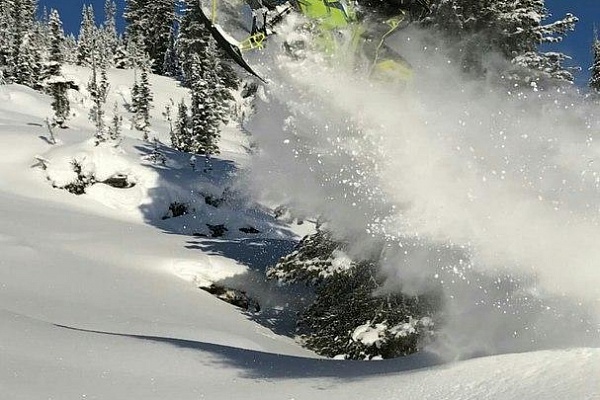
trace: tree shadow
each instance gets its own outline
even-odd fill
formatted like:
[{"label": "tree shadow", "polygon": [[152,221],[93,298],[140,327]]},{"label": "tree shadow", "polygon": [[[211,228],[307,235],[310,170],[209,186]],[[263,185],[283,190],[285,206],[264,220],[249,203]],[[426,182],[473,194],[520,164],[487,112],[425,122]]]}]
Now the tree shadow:
[{"label": "tree shadow", "polygon": [[[183,247],[193,250],[200,250],[205,254],[225,257],[248,267],[249,272],[214,283],[220,286],[242,291],[260,304],[260,312],[241,310],[249,319],[268,328],[278,334],[293,337],[295,333],[295,315],[298,302],[311,296],[305,288],[282,288],[267,280],[265,270],[293,250],[299,240],[288,225],[278,220],[271,210],[253,202],[235,189],[239,168],[234,162],[216,156],[208,157],[198,155],[190,162],[191,155],[180,152],[164,145],[147,143],[134,148],[155,172],[158,178],[155,187],[148,191],[149,199],[140,209],[147,224],[157,227],[165,233],[190,237]],[[185,212],[176,217],[169,216],[170,204],[184,205]],[[228,228],[222,238],[211,237],[213,233],[210,226],[220,226]],[[157,152],[163,157],[156,160]]]},{"label": "tree shadow", "polygon": [[267,267],[274,265],[280,258],[292,252],[298,242],[289,239],[255,238],[227,240],[194,238],[188,241],[186,247],[189,249],[198,249],[209,255],[217,255],[227,257],[247,266],[254,271],[264,273]]},{"label": "tree shadow", "polygon": [[218,357],[218,363],[225,367],[241,370],[244,377],[251,379],[295,379],[328,378],[348,381],[366,378],[371,376],[409,372],[443,364],[441,359],[430,353],[421,353],[398,359],[375,361],[355,361],[309,358],[271,353],[197,341],[167,337],[127,334],[91,330],[55,324],[58,328],[98,335],[106,335],[169,345],[177,348],[210,353]]},{"label": "tree shadow", "polygon": [[216,285],[241,291],[260,305],[260,311],[248,310],[242,310],[247,318],[269,329],[279,335],[294,337],[296,333],[296,314],[307,305],[314,295],[313,291],[304,285],[291,285],[281,286],[266,279],[266,269],[276,264],[279,259],[293,251],[298,242],[287,239],[274,239],[264,238],[229,240],[207,239],[200,238],[188,241],[187,248],[201,250],[206,254],[227,257],[249,267],[248,272],[215,282]]},{"label": "tree shadow", "polygon": [[[211,232],[207,225],[224,225],[228,228],[226,239],[276,237],[293,237],[293,234],[286,225],[277,220],[270,210],[255,203],[239,191],[237,182],[240,171],[235,162],[215,156],[192,155],[178,151],[159,143],[155,145],[149,143],[134,147],[157,175],[157,183],[148,192],[149,200],[139,207],[147,224],[161,228],[165,233],[211,237]],[[185,204],[186,212],[177,216],[169,215],[169,206],[174,203]],[[249,229],[256,234],[243,233],[244,228]]]}]

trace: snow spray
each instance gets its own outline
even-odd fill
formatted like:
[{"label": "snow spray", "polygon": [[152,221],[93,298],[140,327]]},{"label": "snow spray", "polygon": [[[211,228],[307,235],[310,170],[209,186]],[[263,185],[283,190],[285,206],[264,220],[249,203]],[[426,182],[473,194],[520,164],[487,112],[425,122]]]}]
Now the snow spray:
[{"label": "snow spray", "polygon": [[[302,57],[291,58],[278,52],[276,42],[265,57],[272,82],[260,90],[257,112],[247,126],[260,145],[251,169],[253,191],[264,201],[286,205],[304,215],[323,216],[337,237],[351,243],[352,257],[370,259],[377,251],[386,279],[385,290],[416,294],[441,289],[445,300],[439,339],[430,349],[450,359],[497,353],[598,344],[600,289],[600,156],[600,107],[571,88],[538,89],[535,84],[523,91],[487,80],[468,80],[438,45],[433,45],[431,36],[409,28],[392,37],[389,44],[412,63],[415,79],[405,85],[386,85],[325,61],[322,55],[305,51]],[[297,34],[289,24],[281,28],[278,41]]]}]

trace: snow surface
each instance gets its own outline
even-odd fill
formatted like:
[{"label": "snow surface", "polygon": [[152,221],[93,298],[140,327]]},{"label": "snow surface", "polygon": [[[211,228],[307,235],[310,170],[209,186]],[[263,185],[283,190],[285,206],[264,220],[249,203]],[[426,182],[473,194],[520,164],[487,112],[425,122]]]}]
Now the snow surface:
[{"label": "snow surface", "polygon": [[[58,145],[50,145],[44,119],[52,115],[49,98],[22,86],[0,86],[0,281],[0,391],[2,399],[323,399],[600,399],[600,349],[582,347],[499,355],[447,363],[428,353],[395,360],[365,363],[321,359],[298,345],[292,338],[274,333],[237,309],[198,289],[197,285],[250,274],[272,262],[274,245],[278,243],[283,253],[298,236],[297,227],[282,225],[267,210],[236,193],[223,210],[208,206],[199,194],[221,196],[226,187],[236,188],[231,176],[235,169],[247,164],[248,137],[234,123],[225,129],[221,156],[213,159],[207,172],[192,169],[187,158],[164,147],[170,169],[143,159],[153,148],[140,140],[141,135],[127,128],[120,147],[92,146],[93,127],[87,120],[85,91],[70,93],[75,115],[68,123],[69,129],[57,130]],[[71,179],[68,165],[73,156],[85,161],[86,168],[103,178],[118,172],[132,176],[137,186],[129,189],[116,189],[97,184],[80,197],[52,187]],[[167,144],[168,125],[161,116],[164,106],[187,95],[185,90],[166,78],[152,77],[155,99],[153,118],[154,135]],[[111,89],[108,105],[116,101],[125,116],[132,71],[110,71]],[[210,239],[192,234],[207,234],[203,227],[207,221],[237,228],[251,224],[262,232],[257,238],[249,238],[233,228],[223,239]],[[162,220],[171,201],[186,201],[194,206],[193,215]],[[66,74],[85,87],[88,71],[70,67]],[[49,160],[47,171],[36,165],[36,156]]]}]

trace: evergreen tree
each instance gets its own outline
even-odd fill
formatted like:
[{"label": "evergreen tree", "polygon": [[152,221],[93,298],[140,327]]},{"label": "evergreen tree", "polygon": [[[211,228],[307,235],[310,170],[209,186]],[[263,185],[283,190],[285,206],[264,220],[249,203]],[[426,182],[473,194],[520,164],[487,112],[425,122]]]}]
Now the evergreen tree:
[{"label": "evergreen tree", "polygon": [[[93,102],[93,106],[90,111],[90,117],[96,128],[95,137],[97,144],[108,140],[104,118],[105,114],[104,108],[109,88],[109,84],[107,78],[105,65],[97,63],[94,56],[92,60],[92,73],[87,88]],[[100,77],[97,76],[99,71]]]},{"label": "evergreen tree", "polygon": [[143,11],[144,7],[148,0],[125,0],[125,7],[123,16],[127,24],[126,29],[126,36],[131,37],[141,33],[140,31],[142,30],[145,23],[143,20]]},{"label": "evergreen tree", "polygon": [[64,57],[64,62],[68,64],[77,64],[77,39],[73,34],[69,34],[64,37],[62,48],[62,53]]},{"label": "evergreen tree", "polygon": [[82,20],[78,39],[77,58],[77,65],[82,65],[91,66],[94,58],[97,63],[99,59],[98,55],[98,31],[95,22],[95,17],[94,10],[92,5],[84,5],[82,12]]},{"label": "evergreen tree", "polygon": [[124,16],[128,24],[126,32],[128,37],[133,37],[138,36],[142,38],[143,47],[143,51],[148,54],[152,62],[152,72],[159,74],[163,74],[164,59],[168,49],[172,30],[176,20],[175,7],[175,0],[127,0]]},{"label": "evergreen tree", "polygon": [[137,71],[132,90],[132,99],[130,111],[134,113],[133,120],[134,128],[139,131],[143,132],[143,140],[149,140],[150,122],[150,110],[152,107],[153,98],[149,80],[150,69],[148,61],[142,65],[140,76],[140,80],[137,79]]},{"label": "evergreen tree", "polygon": [[51,37],[50,14],[45,6],[42,12],[41,18],[36,21],[33,29],[35,37],[35,41],[42,50],[42,59],[45,60],[49,57],[48,53],[51,47]]},{"label": "evergreen tree", "polygon": [[141,77],[139,91],[140,100],[138,104],[138,129],[143,132],[143,140],[149,140],[150,116],[150,109],[152,108],[151,104],[153,100],[149,79],[150,70],[147,66],[141,70]]},{"label": "evergreen tree", "polygon": [[162,70],[164,75],[175,78],[179,78],[181,74],[180,70],[179,61],[176,48],[176,38],[175,29],[173,28],[170,35],[169,44],[164,56],[164,60]]},{"label": "evergreen tree", "polygon": [[[567,55],[556,52],[543,52],[539,50],[540,45],[560,42],[566,32],[573,31],[579,19],[568,13],[563,19],[544,25],[543,22],[550,16],[543,0],[522,0],[518,2],[500,2],[498,6],[502,17],[499,22],[501,27],[508,33],[508,38],[504,42],[503,53],[509,55],[513,64],[538,72],[537,76],[531,77],[525,73],[525,80],[544,78],[549,78],[562,81],[573,82],[574,78],[569,68],[564,68],[564,62],[571,59]],[[515,79],[520,80],[523,74],[517,74]]]},{"label": "evergreen tree", "polygon": [[223,71],[214,40],[206,28],[201,22],[199,3],[195,1],[185,12],[182,22],[177,43],[177,47],[184,83],[190,88],[192,97],[190,126],[192,139],[185,147],[188,152],[202,154],[214,154],[218,152],[217,142],[219,138],[220,125],[227,120],[228,110],[229,92],[222,82],[223,78],[219,74]]},{"label": "evergreen tree", "polygon": [[115,68],[121,69],[125,69],[131,67],[130,57],[129,53],[127,49],[127,45],[121,42],[117,47],[113,59],[113,64]]},{"label": "evergreen tree", "polygon": [[202,61],[200,74],[204,75],[208,69],[215,71],[216,63],[215,53],[212,49],[212,36],[201,21],[201,12],[199,2],[192,2],[191,6],[183,10],[184,14],[181,24],[177,41],[177,51],[183,75],[184,84],[191,87],[192,79],[192,69],[197,67],[198,60]]},{"label": "evergreen tree", "polygon": [[70,104],[66,93],[73,83],[72,81],[66,79],[61,72],[61,67],[64,62],[63,46],[64,36],[62,25],[58,11],[52,9],[49,18],[48,25],[50,37],[49,38],[50,47],[48,53],[48,60],[45,64],[44,69],[44,78],[43,85],[45,89],[53,98],[52,106],[55,114],[53,118],[53,125],[65,128],[65,123],[69,116],[70,112]]},{"label": "evergreen tree", "polygon": [[140,86],[138,80],[138,73],[137,69],[135,70],[134,71],[134,81],[131,90],[131,101],[129,104],[128,111],[134,114],[134,123],[135,121],[135,116],[137,113],[139,101],[139,96]]},{"label": "evergreen tree", "polygon": [[7,5],[12,5],[11,14],[12,14],[11,23],[12,23],[11,30],[13,33],[14,38],[13,43],[14,48],[13,51],[18,52],[24,38],[29,34],[31,34],[36,21],[37,1],[35,0],[12,0],[12,2],[8,2]]},{"label": "evergreen tree", "polygon": [[46,82],[46,86],[53,100],[51,104],[54,111],[54,115],[52,123],[54,126],[58,126],[62,128],[66,128],[65,121],[69,118],[70,110],[70,103],[67,96],[67,92],[73,83],[72,81],[66,79],[61,75],[50,77]]},{"label": "evergreen tree", "polygon": [[105,53],[103,57],[110,66],[114,65],[114,60],[117,49],[119,45],[119,37],[116,25],[116,3],[112,0],[105,0],[104,10],[105,16],[105,20],[102,27],[102,33],[103,49]]},{"label": "evergreen tree", "polygon": [[109,127],[109,139],[116,142],[120,140],[121,136],[123,119],[120,113],[119,114],[118,105],[116,101],[113,110],[113,116],[111,124]]},{"label": "evergreen tree", "polygon": [[344,244],[334,240],[327,231],[320,231],[303,239],[294,252],[284,257],[274,266],[267,270],[267,277],[283,284],[304,283],[315,288],[316,299],[299,314],[298,327],[305,345],[318,353],[329,357],[342,356],[348,359],[370,359],[375,357],[392,358],[418,352],[434,333],[433,317],[439,309],[437,296],[431,295],[413,297],[392,293],[374,295],[383,287],[383,279],[377,274],[377,261],[354,262],[344,252]]},{"label": "evergreen tree", "polygon": [[201,21],[200,12],[200,2],[193,2],[189,7],[184,10],[184,14],[180,27],[176,45],[179,62],[184,84],[191,86],[190,76],[192,68],[200,68],[201,75],[213,82],[217,91],[216,96],[224,100],[229,100],[231,97],[227,88],[237,88],[239,84],[239,80],[229,64],[225,61],[226,57],[223,51],[217,45],[210,33]]},{"label": "evergreen tree", "polygon": [[200,67],[193,65],[192,69],[191,102],[191,124],[192,144],[190,150],[193,153],[209,155],[218,153],[218,140],[220,136],[220,125],[222,121],[220,115],[217,104],[215,104],[213,83],[202,76]]},{"label": "evergreen tree", "polygon": [[569,13],[562,19],[549,24],[542,24],[549,16],[543,0],[523,0],[507,1],[485,0],[435,0],[432,4],[432,13],[423,23],[442,31],[455,50],[455,57],[460,59],[464,70],[478,74],[485,72],[484,56],[491,52],[497,52],[503,55],[517,67],[509,76],[513,79],[526,81],[534,79],[547,78],[572,81],[573,77],[569,70],[563,67],[563,63],[568,57],[560,53],[552,52],[539,52],[540,44],[559,42],[567,31],[573,30],[578,19]]},{"label": "evergreen tree", "polygon": [[41,49],[35,44],[35,34],[31,31],[25,31],[24,35],[21,39],[15,59],[15,69],[13,73],[15,83],[17,83],[25,85],[35,89],[40,89],[41,85],[40,78],[41,77],[42,65]]},{"label": "evergreen tree", "polygon": [[14,63],[12,50],[14,49],[12,30],[13,25],[12,18],[12,8],[14,4],[13,0],[4,0],[0,2],[0,74],[5,82],[11,80],[14,70]]},{"label": "evergreen tree", "polygon": [[122,52],[127,56],[126,67],[127,68],[141,69],[143,66],[148,63],[152,61],[148,59],[148,56],[144,49],[143,39],[142,35],[129,35],[127,38],[126,49]]},{"label": "evergreen tree", "polygon": [[1,56],[4,60],[4,76],[10,82],[22,84],[35,88],[40,88],[40,79],[42,55],[41,46],[36,40],[36,21],[35,16],[38,3],[34,0],[3,0],[1,8],[2,20],[0,28],[5,32],[1,34],[7,42],[3,43]]},{"label": "evergreen tree", "polygon": [[50,14],[48,23],[49,31],[49,41],[48,60],[45,64],[44,69],[44,78],[61,75],[61,66],[65,60],[63,49],[64,48],[63,44],[65,40],[64,33],[60,16],[57,10],[52,9]]},{"label": "evergreen tree", "polygon": [[178,105],[178,111],[174,127],[171,132],[171,143],[174,149],[185,152],[190,152],[191,148],[191,134],[188,108],[184,100],[182,100]]},{"label": "evergreen tree", "polygon": [[596,93],[600,93],[600,39],[598,36],[597,30],[594,33],[594,39],[592,47],[593,59],[593,63],[591,67],[590,66],[591,76],[589,82],[589,87]]}]

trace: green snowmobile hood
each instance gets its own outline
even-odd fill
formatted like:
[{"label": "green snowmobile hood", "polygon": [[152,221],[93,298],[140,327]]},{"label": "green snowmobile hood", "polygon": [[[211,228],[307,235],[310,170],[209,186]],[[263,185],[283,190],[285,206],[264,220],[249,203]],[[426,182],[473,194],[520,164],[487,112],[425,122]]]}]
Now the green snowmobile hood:
[{"label": "green snowmobile hood", "polygon": [[347,5],[345,1],[331,0],[298,0],[298,5],[301,12],[309,18],[317,21],[322,28],[326,30],[346,27],[348,24],[356,21],[356,14],[353,8]]}]

